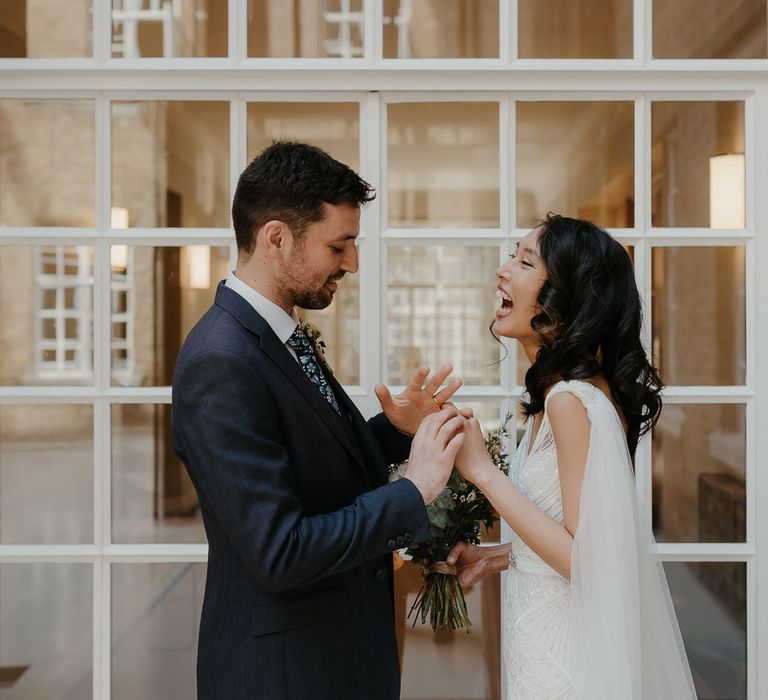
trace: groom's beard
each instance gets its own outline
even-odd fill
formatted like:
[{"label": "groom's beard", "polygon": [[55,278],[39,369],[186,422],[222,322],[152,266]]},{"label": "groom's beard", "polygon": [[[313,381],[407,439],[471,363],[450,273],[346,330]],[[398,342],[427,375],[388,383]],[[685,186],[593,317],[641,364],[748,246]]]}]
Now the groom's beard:
[{"label": "groom's beard", "polygon": [[327,279],[321,288],[312,290],[295,290],[293,297],[293,305],[303,309],[316,310],[323,309],[329,306],[333,300],[334,293],[327,286],[332,282],[337,282],[341,280],[345,273],[341,273]]}]

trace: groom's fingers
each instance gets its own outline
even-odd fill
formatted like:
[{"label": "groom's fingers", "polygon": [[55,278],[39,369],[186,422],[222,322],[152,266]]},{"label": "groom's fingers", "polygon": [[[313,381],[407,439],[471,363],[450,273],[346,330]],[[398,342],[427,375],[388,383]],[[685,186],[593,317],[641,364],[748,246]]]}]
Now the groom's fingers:
[{"label": "groom's fingers", "polygon": [[457,562],[460,557],[462,552],[467,546],[465,542],[459,542],[452,548],[446,560],[449,565],[453,565]]},{"label": "groom's fingers", "polygon": [[435,400],[439,402],[441,405],[447,402],[463,384],[463,380],[459,378],[455,378],[445,387],[435,394]]},{"label": "groom's fingers", "polygon": [[392,398],[391,393],[386,385],[382,384],[377,384],[374,388],[375,395],[376,395],[383,409],[387,408],[392,405],[393,401]]},{"label": "groom's fingers", "polygon": [[421,391],[423,386],[424,382],[428,375],[430,370],[429,367],[422,367],[416,372],[409,383],[408,388],[413,391]]},{"label": "groom's fingers", "polygon": [[425,389],[430,395],[434,395],[438,390],[444,381],[450,374],[453,370],[453,367],[449,364],[443,364],[436,372],[432,378],[430,378],[425,387]]}]

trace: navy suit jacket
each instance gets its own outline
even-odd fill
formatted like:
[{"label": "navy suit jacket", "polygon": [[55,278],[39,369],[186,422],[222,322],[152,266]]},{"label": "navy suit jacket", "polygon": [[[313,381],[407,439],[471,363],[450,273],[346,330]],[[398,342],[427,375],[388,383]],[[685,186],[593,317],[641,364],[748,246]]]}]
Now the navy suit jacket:
[{"label": "navy suit jacket", "polygon": [[173,380],[173,433],[175,450],[187,468],[198,494],[209,545],[207,578],[199,635],[197,674],[199,700],[234,700],[259,698],[398,699],[400,678],[396,644],[393,601],[392,550],[431,537],[423,499],[409,479],[387,484],[387,464],[405,460],[411,443],[380,414],[367,423],[332,375],[328,378],[345,415],[339,416],[318,391],[263,318],[241,297],[221,282],[213,305],[190,333],[180,353]]}]

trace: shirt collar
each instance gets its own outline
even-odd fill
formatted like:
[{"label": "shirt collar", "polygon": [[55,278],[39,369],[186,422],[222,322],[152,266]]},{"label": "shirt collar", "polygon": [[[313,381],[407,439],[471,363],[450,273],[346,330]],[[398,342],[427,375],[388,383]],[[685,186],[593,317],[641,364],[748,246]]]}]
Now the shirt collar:
[{"label": "shirt collar", "polygon": [[290,315],[278,305],[259,293],[236,276],[234,272],[230,272],[226,280],[226,286],[244,298],[262,317],[272,329],[284,345],[299,324],[295,309]]}]

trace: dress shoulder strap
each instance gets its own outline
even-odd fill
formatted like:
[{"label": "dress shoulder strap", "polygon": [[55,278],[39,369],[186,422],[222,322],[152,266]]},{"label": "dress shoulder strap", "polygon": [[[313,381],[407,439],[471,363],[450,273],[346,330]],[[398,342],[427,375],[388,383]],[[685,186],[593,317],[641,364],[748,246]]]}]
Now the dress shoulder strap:
[{"label": "dress shoulder strap", "polygon": [[600,391],[591,383],[581,380],[562,380],[553,386],[550,390],[545,400],[545,412],[547,403],[554,395],[567,392],[576,396],[586,406],[590,406],[595,404],[598,398],[596,394]]}]

